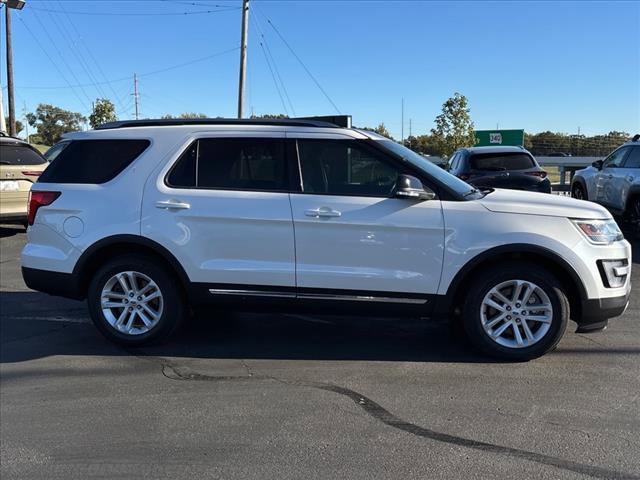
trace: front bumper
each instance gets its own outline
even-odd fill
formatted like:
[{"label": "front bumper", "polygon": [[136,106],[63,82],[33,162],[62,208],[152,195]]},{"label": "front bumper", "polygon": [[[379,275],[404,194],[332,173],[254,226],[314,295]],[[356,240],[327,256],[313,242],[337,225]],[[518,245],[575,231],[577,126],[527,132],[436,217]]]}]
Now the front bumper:
[{"label": "front bumper", "polygon": [[582,313],[578,326],[577,333],[588,333],[598,331],[606,328],[609,319],[622,315],[628,307],[631,290],[629,289],[626,294],[621,296],[596,299],[591,299],[583,300],[581,305]]}]

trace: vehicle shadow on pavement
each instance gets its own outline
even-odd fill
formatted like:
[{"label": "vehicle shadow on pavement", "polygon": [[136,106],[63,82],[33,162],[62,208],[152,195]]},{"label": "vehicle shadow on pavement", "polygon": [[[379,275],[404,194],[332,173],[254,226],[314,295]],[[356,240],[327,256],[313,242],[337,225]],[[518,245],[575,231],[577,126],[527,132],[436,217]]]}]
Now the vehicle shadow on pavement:
[{"label": "vehicle shadow on pavement", "polygon": [[[344,316],[265,313],[248,313],[208,310],[195,315],[168,343],[144,347],[141,351],[151,356],[226,359],[352,360],[438,362],[491,362],[491,360],[474,352],[468,344],[453,339],[447,322],[412,318],[373,318]],[[136,354],[137,349],[126,349],[110,343],[99,334],[89,320],[85,303],[57,299],[35,292],[2,292],[0,323],[0,363],[11,363],[57,355],[123,356]]]},{"label": "vehicle shadow on pavement", "polygon": [[13,236],[20,233],[25,233],[25,229],[23,226],[17,225],[3,225],[1,226],[0,227],[0,238],[4,238],[8,237]]}]

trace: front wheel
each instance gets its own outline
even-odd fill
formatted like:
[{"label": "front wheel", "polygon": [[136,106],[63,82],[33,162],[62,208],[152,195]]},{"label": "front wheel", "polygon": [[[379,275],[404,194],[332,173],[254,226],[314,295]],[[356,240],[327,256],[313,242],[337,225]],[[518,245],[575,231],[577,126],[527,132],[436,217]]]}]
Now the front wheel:
[{"label": "front wheel", "polygon": [[185,316],[185,304],[182,293],[169,272],[152,259],[142,256],[127,255],[113,259],[97,271],[92,280],[88,290],[88,306],[93,322],[103,335],[113,342],[128,346],[137,346],[160,341],[169,337],[182,322]]},{"label": "front wheel", "polygon": [[587,200],[585,192],[582,186],[578,183],[576,183],[572,188],[572,197],[576,199],[583,200]]},{"label": "front wheel", "polygon": [[525,263],[515,263],[510,265],[498,265],[490,272],[485,272],[473,280],[463,312],[463,320],[466,333],[471,342],[480,350],[489,355],[509,360],[528,360],[539,357],[554,348],[560,340],[566,328],[569,316],[569,302],[561,285],[552,273],[536,265]]}]

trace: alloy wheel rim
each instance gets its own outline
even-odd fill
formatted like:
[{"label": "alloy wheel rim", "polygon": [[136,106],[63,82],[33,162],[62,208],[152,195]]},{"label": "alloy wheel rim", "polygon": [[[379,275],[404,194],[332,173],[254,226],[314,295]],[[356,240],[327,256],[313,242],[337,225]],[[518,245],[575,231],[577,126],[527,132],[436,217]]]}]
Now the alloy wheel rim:
[{"label": "alloy wheel rim", "polygon": [[553,308],[549,297],[544,290],[533,282],[518,279],[503,282],[493,287],[485,296],[482,302],[480,315],[483,329],[490,339],[503,347],[512,348],[526,348],[538,343],[550,329],[553,318]]},{"label": "alloy wheel rim", "polygon": [[162,315],[164,302],[162,292],[156,283],[149,277],[142,273],[134,271],[124,271],[113,275],[105,284],[101,293],[101,304],[102,312],[109,325],[121,333],[128,335],[139,335],[149,332],[157,325]]}]

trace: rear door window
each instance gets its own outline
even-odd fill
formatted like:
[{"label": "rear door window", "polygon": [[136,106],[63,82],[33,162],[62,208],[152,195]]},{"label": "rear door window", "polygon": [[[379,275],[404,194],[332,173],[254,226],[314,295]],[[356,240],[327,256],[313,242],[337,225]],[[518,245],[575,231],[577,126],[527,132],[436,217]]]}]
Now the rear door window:
[{"label": "rear door window", "polygon": [[30,147],[25,145],[10,145],[2,144],[0,147],[0,165],[12,165],[16,166],[27,165],[40,165],[46,163],[44,157]]},{"label": "rear door window", "polygon": [[624,163],[624,168],[640,168],[640,146],[638,147],[633,147],[631,150]]},{"label": "rear door window", "polygon": [[151,142],[147,140],[73,140],[64,148],[60,151],[55,159],[40,177],[38,183],[45,183],[101,184],[112,180],[145,151]]},{"label": "rear door window", "polygon": [[471,169],[476,170],[498,171],[507,170],[524,170],[536,167],[534,160],[528,154],[518,152],[514,153],[502,153],[498,154],[492,153],[471,155],[470,162]]},{"label": "rear door window", "polygon": [[284,151],[284,141],[280,139],[262,138],[210,138],[197,140],[187,149],[176,163],[167,177],[167,184],[172,187],[185,188],[200,188],[257,191],[284,191],[288,189],[288,173]]}]

